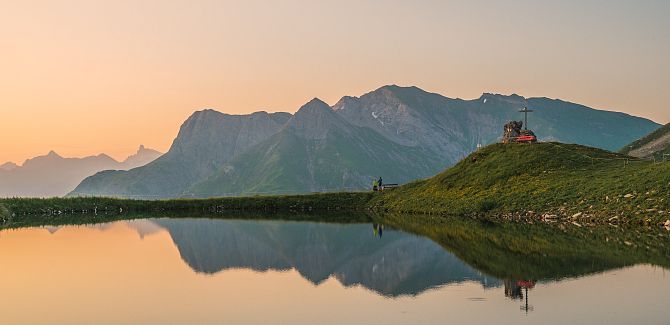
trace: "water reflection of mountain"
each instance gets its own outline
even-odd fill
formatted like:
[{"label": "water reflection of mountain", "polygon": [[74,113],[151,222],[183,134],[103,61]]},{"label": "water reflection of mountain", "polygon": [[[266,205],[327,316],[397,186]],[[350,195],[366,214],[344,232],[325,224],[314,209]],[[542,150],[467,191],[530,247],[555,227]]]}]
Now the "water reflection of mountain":
[{"label": "water reflection of mountain", "polygon": [[392,296],[403,295],[414,295],[436,286],[467,281],[476,281],[485,286],[500,286],[500,281],[482,274],[466,264],[429,239],[396,231],[386,230],[381,238],[375,237],[371,224],[350,224],[346,225],[276,221],[209,220],[197,219],[159,219],[154,222],[169,232],[183,259],[197,272],[213,273],[232,268],[248,268],[258,271],[295,269],[312,283],[317,284],[332,276],[345,285],[360,285],[384,295]]}]

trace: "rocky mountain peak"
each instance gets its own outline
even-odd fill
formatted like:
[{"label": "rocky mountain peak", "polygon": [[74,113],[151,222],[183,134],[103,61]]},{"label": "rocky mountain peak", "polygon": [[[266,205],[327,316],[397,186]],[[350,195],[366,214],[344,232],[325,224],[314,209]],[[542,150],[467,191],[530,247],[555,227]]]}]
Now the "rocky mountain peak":
[{"label": "rocky mountain peak", "polygon": [[300,108],[290,120],[288,126],[302,136],[311,139],[324,139],[329,131],[336,128],[343,130],[347,129],[348,123],[344,120],[327,104],[318,98],[314,98]]},{"label": "rocky mountain peak", "polygon": [[358,97],[348,96],[344,96],[331,108],[336,111],[338,111],[336,110],[346,109],[354,107],[358,105],[359,98]]},{"label": "rocky mountain peak", "polygon": [[330,110],[330,106],[319,98],[314,98],[300,108],[296,114],[296,115],[302,111],[303,112],[307,111],[309,112],[323,110],[329,111]]},{"label": "rocky mountain peak", "polygon": [[63,158],[53,150],[51,150],[46,156],[46,157],[53,158]]},{"label": "rocky mountain peak", "polygon": [[424,96],[429,95],[435,95],[415,86],[410,86],[386,85],[370,93],[371,94],[378,94],[387,97],[391,97],[400,99],[407,98],[415,98]]},{"label": "rocky mountain peak", "polygon": [[12,162],[7,162],[1,165],[0,166],[0,171],[10,171],[15,169],[19,166]]},{"label": "rocky mountain peak", "polygon": [[122,163],[126,169],[130,169],[138,167],[143,166],[153,161],[162,155],[162,153],[153,149],[147,148],[143,145],[140,145],[138,149],[135,154],[128,156]]},{"label": "rocky mountain peak", "polygon": [[328,118],[330,117],[337,118],[337,116],[329,105],[317,98],[315,98],[310,101],[304,105],[296,112],[291,120],[295,122],[307,122],[312,121],[318,119]]},{"label": "rocky mountain peak", "polygon": [[[103,153],[96,155],[95,158],[98,158],[100,160],[105,160],[109,161],[118,162],[115,159],[108,155]],[[86,159],[85,157],[84,159]]]},{"label": "rocky mountain peak", "polygon": [[527,101],[525,97],[515,94],[508,95],[493,93],[483,93],[479,100],[484,102],[493,101],[505,102],[506,103],[518,105],[526,105]]}]

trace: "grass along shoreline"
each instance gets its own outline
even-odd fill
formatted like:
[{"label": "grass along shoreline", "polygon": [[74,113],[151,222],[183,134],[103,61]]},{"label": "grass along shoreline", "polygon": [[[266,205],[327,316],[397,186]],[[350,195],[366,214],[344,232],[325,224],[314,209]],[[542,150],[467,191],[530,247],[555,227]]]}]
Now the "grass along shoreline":
[{"label": "grass along shoreline", "polygon": [[368,192],[356,192],[354,193],[335,193],[304,195],[253,197],[238,197],[203,199],[142,200],[90,197],[56,198],[41,199],[35,198],[22,198],[0,199],[0,227],[11,227],[23,224],[37,225],[41,222],[51,222],[62,219],[74,220],[79,216],[86,218],[97,215],[98,222],[105,221],[105,215],[112,220],[120,220],[125,215],[156,213],[166,214],[175,213],[200,213],[205,215],[214,213],[231,212],[259,212],[270,213],[318,211],[322,212],[339,211],[366,211],[367,204],[373,194]]},{"label": "grass along shoreline", "polygon": [[187,211],[196,212],[250,211],[265,212],[300,211],[369,211],[468,217],[504,222],[511,221],[531,223],[540,222],[578,227],[604,224],[619,225],[624,224],[654,226],[664,224],[670,217],[670,163],[657,164],[594,148],[554,143],[541,143],[531,145],[495,144],[479,150],[452,167],[432,178],[414,182],[382,193],[364,192],[299,195],[162,200],[150,201],[91,197],[40,199],[0,199],[0,222],[4,224],[51,218],[60,214]]}]

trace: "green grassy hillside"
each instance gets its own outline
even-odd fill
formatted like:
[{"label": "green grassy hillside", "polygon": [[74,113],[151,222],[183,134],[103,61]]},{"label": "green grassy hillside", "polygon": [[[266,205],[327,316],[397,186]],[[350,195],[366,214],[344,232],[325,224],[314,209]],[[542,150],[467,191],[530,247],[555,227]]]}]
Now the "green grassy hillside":
[{"label": "green grassy hillside", "polygon": [[460,162],[455,166],[428,180],[418,181],[384,193],[372,199],[371,204],[374,208],[400,212],[463,215],[486,215],[494,218],[535,220],[547,213],[551,218],[572,217],[579,223],[591,223],[615,218],[609,221],[651,223],[668,219],[670,207],[670,163],[660,164],[635,159],[624,155],[582,146],[553,143],[541,143],[533,145],[496,144],[483,148]]},{"label": "green grassy hillside", "polygon": [[621,149],[621,153],[633,156],[645,158],[655,158],[658,160],[663,160],[663,156],[670,154],[670,124],[664,126],[644,137],[628,145]]}]

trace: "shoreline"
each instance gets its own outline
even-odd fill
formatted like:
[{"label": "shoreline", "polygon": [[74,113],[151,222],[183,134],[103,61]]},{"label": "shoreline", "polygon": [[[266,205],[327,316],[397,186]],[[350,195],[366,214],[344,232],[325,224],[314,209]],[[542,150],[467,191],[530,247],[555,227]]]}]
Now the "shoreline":
[{"label": "shoreline", "polygon": [[530,210],[513,211],[505,206],[486,212],[482,212],[475,209],[453,213],[437,210],[417,211],[404,211],[386,207],[383,201],[388,195],[383,192],[345,192],[338,193],[280,196],[235,197],[199,199],[142,200],[96,197],[52,198],[46,199],[24,198],[0,199],[0,228],[24,224],[37,224],[41,221],[46,221],[63,219],[76,220],[77,216],[99,215],[103,221],[103,216],[121,216],[131,214],[149,214],[153,213],[170,214],[192,213],[216,216],[223,213],[260,214],[294,213],[305,213],[326,214],[336,212],[343,212],[377,214],[400,214],[410,216],[419,216],[423,215],[444,218],[458,218],[501,223],[545,224],[563,229],[567,227],[582,228],[605,226],[615,227],[626,226],[644,228],[670,228],[663,213],[654,219],[648,218],[610,217],[593,209],[585,213],[581,212],[574,213],[569,210],[560,208],[549,208],[541,212]]}]

